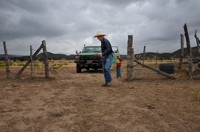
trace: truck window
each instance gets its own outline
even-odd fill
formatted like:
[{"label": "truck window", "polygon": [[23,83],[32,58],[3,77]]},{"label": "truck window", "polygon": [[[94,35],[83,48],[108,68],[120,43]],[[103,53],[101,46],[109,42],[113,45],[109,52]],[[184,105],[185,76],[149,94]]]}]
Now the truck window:
[{"label": "truck window", "polygon": [[115,52],[113,53],[118,53],[118,51],[117,47],[112,47],[112,50]]},{"label": "truck window", "polygon": [[100,53],[101,53],[101,47],[95,46],[86,46],[88,47],[84,47],[82,51],[82,53],[97,53],[95,52]]}]

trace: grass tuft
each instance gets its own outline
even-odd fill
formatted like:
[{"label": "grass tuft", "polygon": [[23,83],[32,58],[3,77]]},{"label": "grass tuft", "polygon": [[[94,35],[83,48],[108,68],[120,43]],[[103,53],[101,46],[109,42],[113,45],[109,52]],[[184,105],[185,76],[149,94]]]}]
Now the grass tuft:
[{"label": "grass tuft", "polygon": [[58,111],[54,112],[50,115],[52,115],[55,117],[58,117],[63,115],[63,113]]}]

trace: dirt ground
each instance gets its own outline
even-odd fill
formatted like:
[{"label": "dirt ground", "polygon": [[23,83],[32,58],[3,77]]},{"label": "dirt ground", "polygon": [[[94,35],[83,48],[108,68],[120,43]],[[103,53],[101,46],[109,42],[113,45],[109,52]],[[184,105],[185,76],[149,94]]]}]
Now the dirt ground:
[{"label": "dirt ground", "polygon": [[122,78],[116,78],[116,73],[114,68],[111,69],[112,77],[112,87],[104,87],[100,86],[104,83],[104,79],[102,71],[87,71],[85,70],[81,73],[77,73],[74,64],[54,70],[51,70],[49,79],[44,79],[44,68],[34,68],[33,79],[29,79],[30,73],[30,68],[28,67],[22,74],[20,79],[15,79],[14,77],[21,67],[10,67],[11,73],[11,78],[6,80],[6,75],[5,68],[0,68],[0,131],[3,132],[200,132],[200,76],[192,80],[187,77],[181,77],[177,80],[172,80],[165,77],[145,68],[135,69],[135,78],[132,82],[126,80],[127,69],[122,67]]}]

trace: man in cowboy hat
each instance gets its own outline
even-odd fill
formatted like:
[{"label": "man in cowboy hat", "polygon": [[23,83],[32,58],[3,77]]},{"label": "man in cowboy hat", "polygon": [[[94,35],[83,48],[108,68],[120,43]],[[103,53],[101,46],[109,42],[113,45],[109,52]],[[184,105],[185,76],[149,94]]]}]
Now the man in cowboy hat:
[{"label": "man in cowboy hat", "polygon": [[112,65],[113,56],[112,54],[113,52],[112,47],[109,41],[105,38],[103,37],[107,35],[104,34],[100,31],[98,31],[94,37],[95,38],[97,37],[98,40],[101,41],[101,45],[102,55],[101,54],[100,58],[103,58],[102,65],[104,76],[105,80],[105,84],[101,85],[104,86],[109,86],[107,87],[111,86],[112,77],[111,76],[110,68]]}]

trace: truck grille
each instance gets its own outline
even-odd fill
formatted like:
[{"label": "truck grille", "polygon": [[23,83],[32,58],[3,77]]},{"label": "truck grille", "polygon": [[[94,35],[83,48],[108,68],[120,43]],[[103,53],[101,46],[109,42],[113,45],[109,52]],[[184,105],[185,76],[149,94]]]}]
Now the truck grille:
[{"label": "truck grille", "polygon": [[93,55],[88,55],[86,56],[81,56],[81,60],[98,60],[100,58],[98,58]]}]

